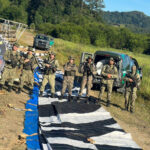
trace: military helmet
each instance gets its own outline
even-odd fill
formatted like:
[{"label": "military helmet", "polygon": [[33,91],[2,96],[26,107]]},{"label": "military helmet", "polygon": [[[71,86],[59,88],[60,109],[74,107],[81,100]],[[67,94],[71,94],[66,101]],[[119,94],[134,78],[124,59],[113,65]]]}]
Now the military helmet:
[{"label": "military helmet", "polygon": [[49,55],[52,55],[56,56],[56,53],[55,53],[51,51],[52,52],[48,52]]},{"label": "military helmet", "polygon": [[28,47],[28,51],[34,52],[36,50],[34,48],[30,47]]},{"label": "military helmet", "polygon": [[114,61],[114,58],[112,57],[111,56],[109,60]]},{"label": "military helmet", "polygon": [[92,60],[94,59],[90,56],[88,56],[87,60],[91,59]]},{"label": "military helmet", "polygon": [[19,44],[18,43],[14,43],[13,46],[19,47]]},{"label": "military helmet", "polygon": [[69,55],[68,60],[74,60],[75,58],[71,56],[70,57]]}]

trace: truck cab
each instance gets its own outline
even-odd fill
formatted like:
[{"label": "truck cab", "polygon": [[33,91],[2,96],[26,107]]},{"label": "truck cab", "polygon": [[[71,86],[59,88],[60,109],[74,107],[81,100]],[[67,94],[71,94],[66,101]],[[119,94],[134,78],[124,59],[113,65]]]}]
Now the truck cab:
[{"label": "truck cab", "polygon": [[35,36],[34,39],[33,47],[38,49],[47,50],[53,45],[54,45],[54,39],[46,35],[40,34],[39,34]]},{"label": "truck cab", "polygon": [[[129,72],[131,72],[131,69],[133,65],[136,65],[137,69],[137,74],[138,72],[142,80],[142,69],[140,68],[136,59],[131,57],[126,54],[114,52],[108,51],[97,51],[93,54],[85,52],[82,53],[80,61],[80,68],[83,62],[84,63],[85,62],[87,57],[90,56],[93,58],[93,61],[96,67],[97,71],[97,72],[94,76],[93,80],[93,84],[100,84],[101,82],[102,77],[101,73],[104,65],[108,64],[109,62],[110,57],[113,57],[115,61],[115,66],[117,67],[118,71],[118,77],[119,78],[115,79],[114,84],[113,86],[117,88],[122,88],[124,85],[123,77]],[[80,71],[80,69],[79,69],[79,73]]]}]

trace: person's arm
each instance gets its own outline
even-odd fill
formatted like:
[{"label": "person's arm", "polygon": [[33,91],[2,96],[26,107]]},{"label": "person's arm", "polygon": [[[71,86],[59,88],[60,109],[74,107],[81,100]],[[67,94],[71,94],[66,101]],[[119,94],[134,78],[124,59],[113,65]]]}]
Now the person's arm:
[{"label": "person's arm", "polygon": [[118,71],[116,67],[114,68],[115,72],[114,74],[111,74],[111,78],[116,79],[114,78],[118,78]]},{"label": "person's arm", "polygon": [[104,77],[108,77],[108,73],[105,73],[107,65],[105,65],[102,70],[102,76]]}]

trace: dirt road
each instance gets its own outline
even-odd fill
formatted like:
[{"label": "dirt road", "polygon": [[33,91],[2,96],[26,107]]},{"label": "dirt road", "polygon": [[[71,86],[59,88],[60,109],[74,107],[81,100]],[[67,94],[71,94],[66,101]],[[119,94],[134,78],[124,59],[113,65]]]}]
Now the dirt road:
[{"label": "dirt road", "polygon": [[20,141],[18,141],[18,136],[21,134],[24,127],[24,115],[25,111],[18,111],[8,107],[8,104],[10,104],[15,107],[18,108],[25,108],[24,104],[29,99],[28,95],[23,93],[19,95],[15,94],[15,92],[7,93],[6,91],[6,94],[2,95],[0,95],[0,150],[24,150],[26,149],[26,145],[24,143],[20,143]]}]

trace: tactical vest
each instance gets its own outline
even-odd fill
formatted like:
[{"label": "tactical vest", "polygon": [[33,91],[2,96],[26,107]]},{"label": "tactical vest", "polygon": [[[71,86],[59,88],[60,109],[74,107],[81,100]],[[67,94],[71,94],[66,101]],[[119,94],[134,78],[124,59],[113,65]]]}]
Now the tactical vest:
[{"label": "tactical vest", "polygon": [[47,62],[44,62],[50,65],[50,67],[45,67],[44,75],[45,73],[45,75],[54,74],[56,72],[55,59],[51,61],[50,62],[49,58]]},{"label": "tactical vest", "polygon": [[84,66],[84,70],[83,75],[86,76],[91,76],[93,74],[91,69],[93,68],[93,63],[89,65],[88,65],[87,61]]},{"label": "tactical vest", "polygon": [[[65,70],[64,75],[65,76],[75,76],[76,72],[75,70],[71,69],[70,71]],[[69,64],[72,69],[73,67],[74,69],[75,65],[76,64],[73,64],[71,65],[68,63],[67,62],[67,68],[68,66],[69,68]]]},{"label": "tactical vest", "polygon": [[23,64],[23,69],[28,70],[32,70],[33,69],[32,66],[33,57],[29,58],[29,57],[28,55],[28,59],[30,59],[30,61]]},{"label": "tactical vest", "polygon": [[126,87],[136,87],[138,83],[137,79],[138,81],[137,77],[137,73],[134,74],[136,75],[132,75],[132,73],[130,73],[125,76],[133,80],[133,82],[131,82],[127,81],[126,83]]},{"label": "tactical vest", "polygon": [[107,65],[105,71],[104,72],[108,74],[115,74],[115,67],[114,65],[112,69],[109,65]]},{"label": "tactical vest", "polygon": [[15,53],[11,52],[10,55],[11,64],[12,68],[13,68],[17,67],[18,61],[18,53],[16,52],[17,53],[13,52]]}]

